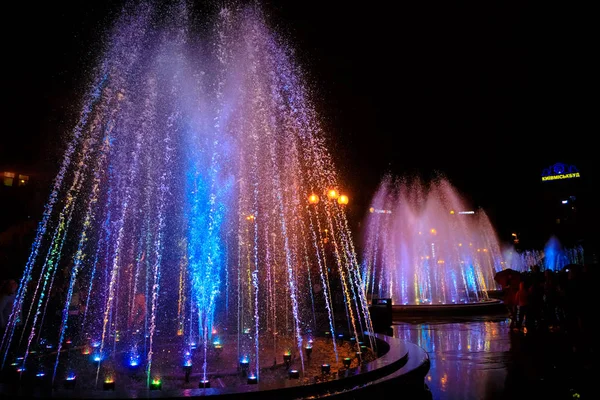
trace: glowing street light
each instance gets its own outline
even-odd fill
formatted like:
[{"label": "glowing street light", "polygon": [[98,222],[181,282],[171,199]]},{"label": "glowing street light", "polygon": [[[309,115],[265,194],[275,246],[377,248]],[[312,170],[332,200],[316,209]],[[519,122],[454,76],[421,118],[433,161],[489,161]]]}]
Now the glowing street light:
[{"label": "glowing street light", "polygon": [[[329,200],[334,201],[332,200],[337,200],[338,204],[343,205],[347,205],[349,201],[348,196],[344,194],[340,194],[337,190],[333,189],[329,189],[326,194]],[[313,193],[308,196],[309,203],[315,205],[319,203],[320,199],[318,195]]]},{"label": "glowing street light", "polygon": [[337,200],[340,205],[347,205],[349,200],[347,195],[340,195]]}]

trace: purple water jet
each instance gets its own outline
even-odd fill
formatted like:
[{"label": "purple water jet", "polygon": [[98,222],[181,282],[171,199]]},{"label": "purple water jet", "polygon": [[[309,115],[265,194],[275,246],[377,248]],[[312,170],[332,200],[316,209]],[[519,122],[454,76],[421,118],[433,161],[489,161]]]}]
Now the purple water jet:
[{"label": "purple water jet", "polygon": [[[2,367],[9,366],[15,353],[23,358],[22,364],[42,364],[54,382],[76,369],[78,386],[98,390],[105,376],[115,377],[115,384],[139,388],[198,388],[198,379],[207,383],[210,373],[235,374],[240,359],[258,382],[269,381],[261,375],[283,349],[295,349],[294,367],[304,373],[305,345],[314,332],[342,330],[357,338],[372,331],[357,260],[343,202],[327,199],[327,192],[341,185],[310,97],[310,87],[287,42],[272,29],[259,6],[235,6],[199,11],[183,1],[167,5],[129,2],[108,35],[75,126],[40,221],[5,334],[1,337]],[[341,365],[334,340],[325,360],[311,359]],[[184,360],[186,381],[178,382]],[[333,297],[334,287],[342,296]]]},{"label": "purple water jet", "polygon": [[440,176],[427,183],[418,178],[395,178],[388,175],[382,181],[373,199],[365,222],[363,261],[363,275],[368,296],[376,298],[392,298],[394,304],[411,305],[466,303],[478,302],[488,299],[487,291],[497,286],[493,279],[495,272],[504,268],[500,245],[494,228],[483,209],[473,209],[447,178]]}]

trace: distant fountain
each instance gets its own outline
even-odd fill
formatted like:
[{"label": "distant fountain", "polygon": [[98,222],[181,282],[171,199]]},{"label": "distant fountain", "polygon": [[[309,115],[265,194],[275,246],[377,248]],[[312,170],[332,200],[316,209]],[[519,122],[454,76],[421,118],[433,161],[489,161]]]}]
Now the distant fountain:
[{"label": "distant fountain", "polygon": [[543,270],[561,271],[566,265],[573,264],[578,264],[583,265],[584,261],[583,250],[583,246],[578,246],[571,248],[564,248],[556,236],[552,236],[547,242],[544,248],[544,253],[542,269]]},{"label": "distant fountain", "polygon": [[[266,381],[266,368],[283,363],[282,354],[293,354],[292,365],[308,377],[321,356],[334,373],[349,354],[358,362],[350,338],[374,349],[373,337],[362,338],[372,330],[357,259],[342,201],[329,200],[326,193],[340,185],[303,77],[285,43],[269,27],[261,11],[255,7],[224,8],[194,25],[195,12],[182,3],[158,8],[143,4],[124,11],[109,37],[46,204],[1,345],[2,367],[67,384],[94,388],[117,385],[155,389],[163,387],[196,388],[209,388],[213,372],[232,387]],[[172,378],[184,369],[186,382]],[[345,344],[331,339],[346,336]],[[241,384],[238,372],[248,377]]]},{"label": "distant fountain", "polygon": [[481,209],[473,210],[447,179],[441,176],[427,184],[419,179],[398,179],[386,175],[372,201],[365,225],[363,257],[363,273],[367,295],[371,297],[391,297],[395,304],[442,304],[479,302],[488,299],[487,291],[498,288],[494,278],[495,273],[505,268],[497,235],[486,213]]},{"label": "distant fountain", "polygon": [[584,261],[584,250],[582,246],[576,246],[568,248],[564,247],[556,236],[551,236],[544,246],[544,249],[527,249],[518,251],[513,248],[505,250],[504,254],[506,265],[510,268],[523,272],[530,271],[532,266],[537,265],[543,270],[561,271],[566,265],[573,264],[583,265]]}]

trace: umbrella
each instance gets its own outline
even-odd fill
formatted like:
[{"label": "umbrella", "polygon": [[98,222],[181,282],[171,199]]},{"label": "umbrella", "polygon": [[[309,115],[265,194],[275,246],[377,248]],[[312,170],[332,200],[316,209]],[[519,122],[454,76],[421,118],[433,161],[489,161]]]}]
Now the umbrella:
[{"label": "umbrella", "polygon": [[572,270],[577,273],[579,273],[583,270],[583,266],[584,265],[571,263],[564,266],[563,267],[561,270],[563,272],[568,272],[571,270]]},{"label": "umbrella", "polygon": [[494,280],[504,288],[510,285],[517,285],[520,281],[520,272],[509,268],[508,268],[498,272],[494,275]]}]

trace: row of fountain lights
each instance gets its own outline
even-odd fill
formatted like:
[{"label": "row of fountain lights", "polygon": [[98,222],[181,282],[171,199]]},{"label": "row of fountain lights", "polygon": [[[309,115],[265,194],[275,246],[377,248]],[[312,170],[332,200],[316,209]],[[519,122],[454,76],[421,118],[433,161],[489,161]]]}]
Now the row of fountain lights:
[{"label": "row of fountain lights", "polygon": [[[243,376],[247,376],[247,384],[258,384],[258,378],[255,373],[251,372],[249,374],[250,358],[246,355],[241,358],[239,365],[239,369]],[[288,369],[288,375],[289,379],[300,379],[300,371],[296,369],[290,369],[292,361],[292,351],[286,350],[283,355],[283,359],[286,369]],[[192,366],[191,353],[186,351],[183,368],[184,370],[186,383],[189,383],[189,378],[191,374]],[[363,352],[367,349],[365,343],[358,341],[358,349],[355,354],[360,363]],[[304,349],[307,357],[310,361],[313,349],[313,340],[309,339]],[[162,387],[162,382],[157,377],[150,382],[150,390],[160,390]],[[223,347],[219,340],[213,341],[213,347],[218,357],[222,351]],[[321,366],[321,371],[323,375],[328,375],[331,371],[331,365],[324,362]],[[210,380],[204,379],[199,382],[199,388],[210,389]],[[352,363],[352,358],[345,357],[342,362],[345,368],[349,369]],[[344,338],[344,334],[338,334],[337,340],[343,345]],[[352,336],[349,341],[353,343],[357,340]],[[325,332],[326,336],[330,338],[331,332]],[[195,348],[195,344],[192,342],[192,348]],[[112,381],[114,387],[114,381]]]},{"label": "row of fountain lights", "polygon": [[[290,350],[287,350],[283,355],[283,360],[287,370],[289,379],[300,379],[300,371],[296,369],[289,369],[292,362],[292,354]],[[247,375],[250,363],[249,357],[245,356],[240,361],[240,369],[243,375]],[[361,363],[363,352],[367,350],[366,344],[365,346],[363,342],[358,342],[358,347],[355,356]],[[313,348],[313,341],[311,338],[305,347],[306,357],[310,360]],[[247,384],[258,384],[258,377],[253,373],[250,373],[247,378]],[[321,371],[323,375],[328,375],[331,371],[331,365],[327,363],[321,364]],[[352,357],[345,357],[342,361],[344,367],[348,370],[352,363]],[[344,336],[343,334],[338,334],[338,339],[341,345],[343,344]],[[353,343],[357,340],[353,337],[351,337],[349,342]],[[325,334],[330,338],[331,333],[329,331]],[[202,382],[201,382],[199,387],[203,387]]]},{"label": "row of fountain lights", "polygon": [[[348,204],[349,200],[348,196],[340,193],[334,189],[329,189],[326,194],[328,199],[334,201],[343,206]],[[184,365],[185,381],[189,382],[192,365],[191,354],[188,350],[185,355]],[[140,358],[137,352],[133,351],[129,358],[129,367],[134,368],[140,365]],[[74,388],[77,377],[75,373],[69,373],[65,381],[65,388]],[[115,381],[113,377],[109,376],[103,381],[103,388],[106,390],[114,390],[115,386]],[[244,374],[247,374],[250,361],[248,357],[244,356],[240,362],[240,368]],[[157,390],[162,388],[162,383],[160,378],[153,378],[150,382],[150,390]],[[284,363],[288,369],[291,364],[291,351],[284,352]],[[313,193],[308,198],[309,203],[314,205],[319,203],[320,199],[318,195]],[[258,377],[252,372],[248,377],[247,384],[254,384],[258,383]],[[218,356],[222,351],[222,344],[217,340],[212,344]],[[298,379],[300,374],[298,370],[293,369],[289,371],[289,379]],[[313,340],[309,340],[305,350],[308,358],[311,357]],[[199,388],[210,388],[210,382],[207,380],[201,380],[199,384]],[[321,368],[323,374],[329,374],[331,368],[329,364],[323,364]],[[94,353],[92,360],[96,363],[100,363],[103,357],[98,353]],[[352,358],[346,357],[343,361],[343,365],[347,368],[351,366]],[[91,354],[90,346],[85,346],[82,351],[82,354],[87,355]],[[361,350],[365,347],[362,342],[359,342],[360,348],[355,354],[360,360]],[[41,371],[36,374],[36,378],[45,378],[45,373]],[[26,370],[21,366],[17,368],[17,372],[22,373]],[[93,348],[99,348],[99,342],[92,343]],[[249,220],[254,220],[254,215],[250,215],[245,218]],[[182,336],[184,332],[180,329],[177,333],[178,336]],[[13,365],[18,367],[19,361],[19,357]],[[343,334],[339,334],[338,339],[343,340]],[[195,348],[195,343],[191,343],[191,349]],[[71,344],[70,339],[65,344]],[[351,341],[356,340],[351,337]]]},{"label": "row of fountain lights", "polygon": [[[250,358],[246,355],[241,358],[239,365],[239,369],[243,376],[247,376],[247,384],[258,384],[258,377],[252,372],[248,373],[250,364]],[[286,350],[283,355],[283,361],[288,373],[289,379],[300,379],[300,371],[296,369],[290,369],[292,362],[292,351]],[[91,348],[98,349],[101,344],[97,341],[93,341],[90,347],[87,345],[82,348],[82,355],[90,355],[93,362],[97,364],[101,362],[103,357],[97,351],[92,351]],[[185,376],[185,382],[189,383],[192,367],[192,357],[190,351],[186,351],[184,357],[183,368]],[[356,338],[350,336],[349,340],[353,347],[358,348],[354,356],[361,364],[363,353],[367,350],[367,346],[361,341],[355,346]],[[141,365],[140,355],[133,349],[128,358],[128,367],[135,368]],[[67,376],[64,382],[65,389],[74,389],[77,381],[77,376],[74,372],[70,372]],[[108,375],[103,382],[103,390],[115,390],[115,379],[113,375]],[[149,384],[150,390],[158,390],[162,389],[162,380],[158,377],[154,377]],[[313,340],[309,339],[304,349],[307,357],[310,361],[313,349]],[[213,348],[218,357],[221,353],[224,345],[217,338],[213,343]],[[21,364],[24,358],[18,357],[16,361],[12,365],[18,368],[15,370],[20,373],[24,373],[25,369]],[[323,375],[328,375],[331,371],[331,365],[324,362],[321,366],[321,371]],[[342,361],[344,367],[348,370],[352,363],[352,357],[345,357]],[[199,382],[199,388],[210,388],[210,380],[204,379]],[[337,339],[340,345],[344,343],[344,334],[338,334]],[[35,376],[40,379],[45,377],[44,371],[39,371]],[[196,349],[196,342],[191,342],[189,348]],[[327,339],[331,340],[331,332],[325,332]],[[45,348],[50,350],[54,347],[48,343]],[[71,344],[70,339],[65,344]]]}]

